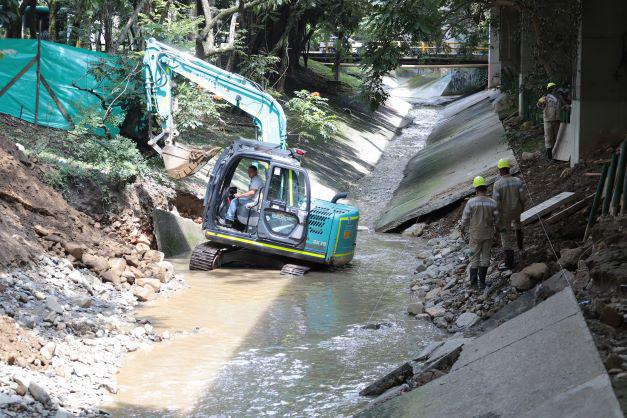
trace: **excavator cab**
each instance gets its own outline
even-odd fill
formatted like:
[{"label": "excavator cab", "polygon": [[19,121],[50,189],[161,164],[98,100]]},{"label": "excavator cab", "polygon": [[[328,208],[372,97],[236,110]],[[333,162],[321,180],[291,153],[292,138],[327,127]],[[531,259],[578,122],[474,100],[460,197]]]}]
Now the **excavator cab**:
[{"label": "excavator cab", "polygon": [[[234,253],[242,249],[253,251],[246,256],[265,266],[268,253],[282,268],[282,273],[303,274],[314,264],[325,264],[340,265],[348,263],[353,256],[357,230],[358,214],[356,208],[334,202],[327,202],[311,198],[311,187],[307,171],[301,165],[295,150],[283,150],[273,145],[240,139],[224,151],[216,163],[206,189],[203,228],[208,242],[200,245],[194,249],[190,261],[190,269],[211,270],[238,258]],[[252,165],[257,167],[257,173],[263,185],[249,202],[238,205],[235,224],[228,227],[224,217],[233,198],[235,187],[240,193],[248,190],[248,178],[245,170]]]}]

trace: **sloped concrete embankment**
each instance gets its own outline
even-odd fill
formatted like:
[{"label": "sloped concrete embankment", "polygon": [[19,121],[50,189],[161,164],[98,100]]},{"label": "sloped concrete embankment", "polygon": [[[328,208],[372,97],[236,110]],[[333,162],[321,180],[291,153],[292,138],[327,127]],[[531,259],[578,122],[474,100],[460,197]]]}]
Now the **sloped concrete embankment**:
[{"label": "sloped concrete embankment", "polygon": [[426,356],[432,357],[440,350],[459,356],[448,373],[411,391],[372,408],[360,416],[367,417],[470,417],[474,416],[577,417],[623,417],[621,410],[588,328],[570,286],[565,288],[527,311],[474,339],[457,339],[446,343],[448,350],[443,350],[443,345]]},{"label": "sloped concrete embankment", "polygon": [[514,155],[503,140],[504,130],[497,114],[493,110],[492,102],[500,95],[497,91],[490,90],[477,93],[448,105],[443,111],[440,120],[428,138],[426,147],[410,160],[404,172],[404,177],[382,215],[376,224],[376,230],[383,232],[392,230],[409,221],[453,203],[471,194],[470,180],[476,175],[484,175],[489,184],[496,179],[495,163],[502,157],[515,161]]}]

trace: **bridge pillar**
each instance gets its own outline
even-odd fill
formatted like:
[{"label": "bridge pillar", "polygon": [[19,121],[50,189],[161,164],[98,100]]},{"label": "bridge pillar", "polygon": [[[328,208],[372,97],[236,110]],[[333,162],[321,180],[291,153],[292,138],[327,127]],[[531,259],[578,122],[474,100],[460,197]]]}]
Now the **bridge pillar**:
[{"label": "bridge pillar", "polygon": [[525,94],[527,77],[533,70],[533,66],[534,64],[532,51],[533,45],[533,35],[528,16],[527,17],[523,12],[520,17],[520,67],[518,80],[519,94],[519,98],[518,102],[519,106],[519,115],[525,115],[528,104],[525,99],[526,95]]},{"label": "bridge pillar", "polygon": [[574,83],[571,119],[573,125],[571,143],[571,164],[574,164],[593,151],[605,146],[617,144],[626,138],[627,129],[627,4],[624,0],[584,0],[582,20],[580,28],[578,60]]},{"label": "bridge pillar", "polygon": [[[491,22],[489,32],[488,68],[488,88],[494,88],[500,85],[501,79],[500,42],[500,36],[498,26],[496,29]],[[500,7],[492,7],[490,12],[491,16],[491,21],[498,22],[500,17]]]}]

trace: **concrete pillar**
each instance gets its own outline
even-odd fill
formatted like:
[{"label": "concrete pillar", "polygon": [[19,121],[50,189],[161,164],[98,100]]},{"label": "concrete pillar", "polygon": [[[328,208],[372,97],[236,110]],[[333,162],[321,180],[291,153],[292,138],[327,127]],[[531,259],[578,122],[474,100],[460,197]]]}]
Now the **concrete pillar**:
[{"label": "concrete pillar", "polygon": [[580,36],[579,53],[574,83],[573,100],[571,118],[573,126],[571,163],[574,164],[595,150],[610,145],[615,145],[622,141],[627,133],[627,52],[625,48],[627,28],[627,2],[623,0],[584,0]]},{"label": "concrete pillar", "polygon": [[[499,29],[494,28],[491,23],[489,31],[489,40],[488,63],[488,88],[494,88],[500,85],[501,62],[500,59],[500,50]],[[491,17],[491,21],[499,22],[500,14],[500,7],[492,7],[490,13]]]},{"label": "concrete pillar", "polygon": [[527,17],[523,12],[520,17],[521,21],[520,40],[520,59],[519,84],[518,82],[519,90],[519,115],[523,115],[526,109],[527,104],[524,99],[525,83],[526,78],[533,70],[533,60],[532,51],[534,39],[534,35]]}]

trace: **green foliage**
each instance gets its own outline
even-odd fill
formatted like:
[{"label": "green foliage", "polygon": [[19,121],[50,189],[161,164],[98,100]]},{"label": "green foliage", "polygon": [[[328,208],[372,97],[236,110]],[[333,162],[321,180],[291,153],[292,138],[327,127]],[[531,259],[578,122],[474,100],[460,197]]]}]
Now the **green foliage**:
[{"label": "green foliage", "polygon": [[288,123],[295,132],[307,139],[312,139],[319,137],[325,141],[329,139],[333,134],[337,132],[337,128],[334,123],[336,117],[329,112],[328,100],[322,97],[316,92],[310,92],[306,90],[295,91],[295,97],[289,100],[285,106],[288,113]]},{"label": "green foliage", "polygon": [[178,104],[178,110],[174,116],[176,124],[179,129],[195,129],[205,124],[213,124],[220,120],[219,108],[226,106],[226,105],[215,102],[210,94],[190,83],[185,82],[178,84],[175,96]]},{"label": "green foliage", "polygon": [[195,5],[176,0],[153,0],[153,7],[154,12],[149,14],[140,13],[139,17],[139,21],[145,38],[154,37],[167,43],[190,46],[190,36],[195,34],[200,24],[204,19],[201,17],[192,17]]},{"label": "green foliage", "polygon": [[279,57],[265,53],[244,56],[243,62],[240,66],[240,74],[252,80],[260,85],[264,90],[268,88],[272,79],[278,74],[276,67],[280,61]]}]

